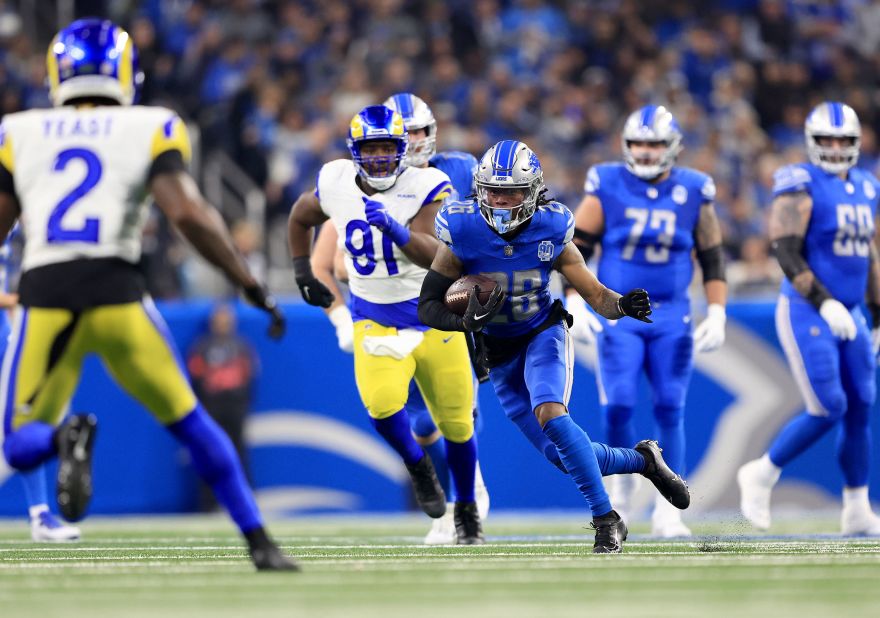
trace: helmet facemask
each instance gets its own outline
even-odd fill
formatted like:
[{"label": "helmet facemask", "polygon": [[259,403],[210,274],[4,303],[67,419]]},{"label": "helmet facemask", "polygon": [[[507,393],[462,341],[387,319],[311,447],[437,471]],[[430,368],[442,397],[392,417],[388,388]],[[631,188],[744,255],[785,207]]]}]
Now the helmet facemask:
[{"label": "helmet facemask", "polygon": [[[544,188],[543,173],[538,157],[522,142],[504,141],[492,147],[484,156],[480,163],[475,178],[476,193],[481,214],[489,226],[499,234],[504,234],[514,231],[526,222],[534,215],[540,195]],[[498,207],[492,205],[490,191],[494,189],[518,189],[524,193],[522,202],[510,206]]]}]

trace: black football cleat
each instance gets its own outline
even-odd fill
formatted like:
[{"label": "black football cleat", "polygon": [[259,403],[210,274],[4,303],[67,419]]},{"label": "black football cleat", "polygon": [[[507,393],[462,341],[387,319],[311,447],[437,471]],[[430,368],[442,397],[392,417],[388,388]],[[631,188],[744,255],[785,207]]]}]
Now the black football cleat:
[{"label": "black football cleat", "polygon": [[55,437],[59,460],[56,490],[57,503],[61,514],[67,521],[75,522],[83,518],[90,502],[93,490],[92,477],[92,459],[97,422],[96,416],[90,414],[72,415],[56,430]]},{"label": "black football cleat", "polygon": [[593,553],[597,554],[622,553],[623,542],[627,539],[628,529],[623,520],[616,511],[613,510],[608,513],[600,517],[595,517],[590,525],[596,532],[593,549]]},{"label": "black football cleat", "polygon": [[263,544],[250,548],[250,554],[254,565],[258,571],[300,571],[299,565],[290,558],[282,553],[280,549],[273,543],[269,542],[268,544]]},{"label": "black football cleat", "polygon": [[456,501],[454,509],[454,520],[457,538],[456,543],[460,545],[480,545],[485,543],[485,539],[483,535],[481,523],[477,505],[475,501],[469,502],[462,502]]},{"label": "black football cleat", "polygon": [[446,511],[446,497],[438,478],[432,462],[426,453],[421,460],[414,465],[405,465],[411,477],[417,502],[425,513],[430,517],[436,519],[442,517]]},{"label": "black football cleat", "polygon": [[689,506],[690,498],[688,487],[685,481],[668,466],[662,456],[662,451],[656,440],[642,440],[633,448],[645,458],[646,465],[641,474],[650,480],[665,499],[678,509],[685,509]]}]

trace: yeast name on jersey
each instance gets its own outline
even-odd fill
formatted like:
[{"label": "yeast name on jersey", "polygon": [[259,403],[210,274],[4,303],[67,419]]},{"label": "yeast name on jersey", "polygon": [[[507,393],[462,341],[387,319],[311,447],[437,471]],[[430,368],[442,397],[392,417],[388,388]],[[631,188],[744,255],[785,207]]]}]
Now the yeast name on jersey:
[{"label": "yeast name on jersey", "polygon": [[442,208],[435,221],[437,237],[448,246],[463,264],[463,274],[481,274],[499,282],[507,295],[504,306],[485,329],[487,335],[501,337],[511,337],[527,333],[542,323],[547,318],[553,300],[549,289],[550,275],[556,260],[574,234],[574,217],[565,205],[556,202],[540,205],[522,231],[510,240],[505,240],[491,229],[480,214],[477,202],[473,200],[469,202],[451,202]]}]

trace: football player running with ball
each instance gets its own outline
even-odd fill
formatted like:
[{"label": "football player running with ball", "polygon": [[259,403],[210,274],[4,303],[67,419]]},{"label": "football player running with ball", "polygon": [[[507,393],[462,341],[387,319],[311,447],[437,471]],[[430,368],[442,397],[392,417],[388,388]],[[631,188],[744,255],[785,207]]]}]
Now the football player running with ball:
[{"label": "football player running with ball", "polygon": [[96,428],[94,415],[73,415],[57,427],[79,380],[84,356],[98,354],[117,383],[153,414],[188,450],[194,466],[246,537],[254,565],[261,570],[298,570],[270,539],[230,439],[200,405],[176,359],[178,355],[163,320],[147,294],[139,268],[142,230],[148,213],[143,197],[151,193],[158,207],[201,254],[239,286],[252,303],[272,316],[272,335],[281,336],[285,321],[269,293],[257,282],[236,250],[218,212],[207,204],[185,167],[191,150],[183,121],[170,109],[132,105],[138,84],[137,54],[128,34],[111,22],[88,18],[73,23],[54,37],[47,55],[50,94],[56,107],[6,115],[0,128],[0,242],[20,217],[25,239],[19,302],[3,364],[0,392],[4,414],[4,453],[11,466],[25,472],[58,455],[57,501],[63,517],[74,522],[84,515],[92,494],[91,464]]},{"label": "football player running with ball", "polygon": [[[568,330],[568,317],[560,301],[552,300],[549,288],[551,271],[557,269],[598,313],[612,320],[628,316],[650,323],[650,303],[646,291],[637,288],[623,296],[603,286],[587,268],[579,251],[573,245],[574,219],[566,206],[546,199],[541,165],[536,155],[522,142],[508,140],[497,143],[482,158],[475,178],[476,200],[446,204],[436,218],[436,235],[443,242],[424,281],[419,300],[419,316],[425,324],[444,331],[465,331],[481,333],[492,384],[506,414],[544,455],[569,474],[589,504],[596,533],[594,553],[619,553],[628,533],[625,523],[613,509],[601,479],[607,474],[641,473],[652,481],[663,496],[680,509],[689,505],[687,484],[667,467],[655,441],[642,441],[633,448],[613,448],[592,441],[569,415],[567,407],[572,383],[573,351]],[[463,274],[481,274],[498,282],[488,299],[481,304],[477,286],[472,290],[466,312],[459,316],[445,306],[446,291]]]},{"label": "football player running with ball", "polygon": [[374,428],[401,457],[410,474],[417,499],[424,512],[435,519],[445,516],[447,500],[430,459],[412,434],[406,405],[411,381],[414,377],[434,420],[446,440],[447,459],[456,492],[454,516],[458,544],[481,544],[484,540],[474,492],[477,453],[472,412],[473,392],[471,364],[463,333],[437,331],[420,323],[417,311],[419,288],[439,245],[433,233],[434,216],[452,189],[448,176],[435,168],[407,167],[404,162],[409,142],[402,115],[382,105],[364,107],[351,121],[347,143],[353,158],[329,162],[320,169],[316,190],[302,194],[295,203],[289,219],[289,242],[298,286],[308,304],[329,308],[335,296],[314,276],[310,264],[312,228],[330,219],[343,245],[351,295],[350,308],[354,325],[353,347],[357,388]]}]

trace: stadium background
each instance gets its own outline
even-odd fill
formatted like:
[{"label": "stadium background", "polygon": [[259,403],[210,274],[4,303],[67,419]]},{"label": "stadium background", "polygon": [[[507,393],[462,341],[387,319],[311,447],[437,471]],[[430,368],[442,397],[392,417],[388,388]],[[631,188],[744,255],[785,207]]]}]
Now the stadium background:
[{"label": "stadium background", "polygon": [[[277,290],[289,295],[290,334],[281,345],[265,340],[260,315],[241,307],[242,329],[258,347],[263,367],[250,428],[254,478],[264,505],[277,510],[397,510],[407,506],[404,478],[395,458],[374,438],[356,397],[349,358],[336,350],[332,329],[319,312],[298,302],[286,255],[285,224],[290,202],[311,187],[322,162],[347,155],[343,139],[350,117],[363,106],[405,89],[425,98],[439,120],[439,148],[467,150],[478,156],[496,140],[513,136],[530,144],[541,157],[552,193],[572,207],[579,202],[585,171],[592,163],[619,157],[618,133],[624,116],[648,101],[668,104],[684,127],[686,149],[680,160],[715,177],[734,300],[727,345],[719,352],[696,359],[698,370],[688,401],[689,466],[698,510],[734,507],[738,496],[732,478],[738,464],[762,452],[769,435],[801,405],[773,334],[771,305],[780,274],[769,254],[764,228],[772,173],[781,163],[803,159],[803,121],[811,106],[830,97],[853,105],[863,122],[862,166],[875,171],[879,160],[877,70],[880,65],[880,2],[784,0],[539,2],[366,0],[309,2],[149,0],[0,2],[0,114],[48,104],[43,53],[52,33],[73,17],[101,14],[118,21],[132,33],[147,77],[140,101],[171,106],[186,119],[197,145],[195,173],[234,229],[238,247]],[[102,421],[95,512],[170,512],[194,508],[194,475],[172,442],[107,380],[97,362],[91,362],[73,407],[97,412]],[[486,427],[480,441],[484,470],[496,508],[578,507],[580,503],[564,478],[545,465],[503,417],[488,386],[481,392]],[[231,292],[156,216],[148,228],[143,262],[152,288],[183,350],[203,328],[211,299]],[[837,499],[840,484],[830,436],[786,472],[773,502],[818,507]],[[580,350],[573,412],[595,436],[601,435],[589,350]],[[0,486],[0,514],[24,512],[17,482]]]}]

